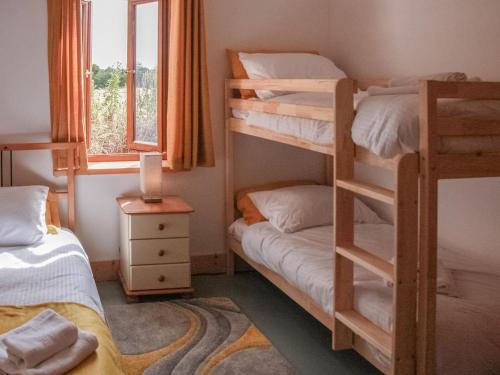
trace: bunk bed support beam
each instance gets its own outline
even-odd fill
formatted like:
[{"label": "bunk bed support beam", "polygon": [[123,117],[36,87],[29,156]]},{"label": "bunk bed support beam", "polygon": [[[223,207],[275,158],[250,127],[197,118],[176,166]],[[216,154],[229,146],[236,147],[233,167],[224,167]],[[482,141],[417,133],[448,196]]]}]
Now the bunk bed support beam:
[{"label": "bunk bed support beam", "polygon": [[[231,100],[232,94],[232,90],[230,87],[230,81],[226,80],[225,82],[224,93],[225,101],[224,99],[225,133],[225,213],[226,229],[231,225],[235,218],[234,203],[234,151],[234,136],[231,127],[231,109],[229,106],[229,100]],[[226,257],[226,273],[231,276],[234,275],[235,263],[234,265],[235,258],[234,253],[231,249],[229,235],[226,230],[225,237]]]},{"label": "bunk bed support beam", "polygon": [[420,168],[419,225],[419,274],[417,328],[417,375],[433,375],[436,371],[436,300],[437,284],[438,183],[439,179],[483,177],[500,177],[500,153],[439,154],[440,138],[447,136],[494,136],[499,134],[498,121],[484,121],[477,119],[458,120],[438,117],[437,105],[439,99],[500,100],[500,82],[455,82],[421,81],[419,90],[420,104],[419,114],[420,128]]},{"label": "bunk bed support beam", "polygon": [[229,99],[230,107],[235,109],[252,111],[272,114],[276,114],[317,120],[333,122],[334,120],[334,108],[282,103],[269,101],[269,102],[257,100],[248,101],[250,100],[232,98],[234,99]]},{"label": "bunk bed support beam", "polygon": [[419,107],[420,135],[420,166],[419,225],[420,236],[419,241],[419,282],[417,328],[417,375],[431,375],[435,373],[436,365],[436,345],[435,341],[436,321],[437,264],[437,233],[438,219],[437,215],[438,191],[437,154],[435,150],[439,150],[439,138],[436,127],[437,111],[437,99],[435,86],[431,82],[425,81],[420,83]]},{"label": "bunk bed support beam", "polygon": [[[354,217],[353,192],[342,189],[335,189],[334,222],[334,295],[334,312],[353,311],[353,261],[336,252],[336,247],[347,247],[354,243],[354,230],[353,225]],[[335,181],[340,180],[352,180],[354,176],[354,162],[355,150],[351,135],[351,128],[354,117],[353,104],[353,81],[345,79],[338,83],[333,105],[336,109],[335,130],[335,167],[334,171]],[[332,344],[334,350],[349,349],[353,347],[353,331],[342,321],[334,315],[334,322]]]},{"label": "bunk bed support beam", "polygon": [[279,79],[259,80],[233,79],[230,82],[230,89],[243,89],[262,90],[283,91],[310,92],[321,92],[334,93],[338,82],[338,80],[323,79]]},{"label": "bunk bed support beam", "polygon": [[393,305],[393,314],[394,320],[392,336],[393,347],[392,360],[393,365],[392,372],[399,374],[414,374],[416,370],[416,349],[417,331],[416,318],[417,310],[417,280],[418,246],[418,173],[419,163],[418,154],[404,154],[400,159],[396,173],[395,204],[394,210],[395,232],[395,247]]}]

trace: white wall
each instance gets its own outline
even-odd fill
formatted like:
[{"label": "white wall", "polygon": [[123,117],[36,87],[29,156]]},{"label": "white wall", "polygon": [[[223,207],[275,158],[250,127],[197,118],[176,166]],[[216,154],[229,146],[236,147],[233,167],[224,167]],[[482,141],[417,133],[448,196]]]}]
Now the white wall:
[{"label": "white wall", "polygon": [[[400,74],[422,74],[443,71],[463,71],[486,79],[500,81],[500,2],[496,0],[371,0],[331,0],[330,36],[331,40],[330,56],[353,77],[388,77]],[[444,181],[440,183],[439,218],[439,233],[442,245],[462,250],[471,250],[481,261],[500,265],[500,178]]]},{"label": "white wall", "polygon": [[[199,168],[192,172],[165,174],[165,193],[182,195],[196,210],[192,222],[192,254],[209,254],[223,252],[224,221],[223,79],[229,76],[224,48],[268,48],[316,49],[325,53],[328,51],[328,0],[206,0],[208,59],[213,126],[217,167],[211,169]],[[0,142],[19,140],[47,140],[50,133],[47,58],[47,21],[45,0],[0,0],[0,55],[2,62],[0,70]],[[118,212],[115,200],[118,195],[138,192],[138,175],[87,176],[77,177],[77,232],[92,260],[105,260],[118,258]],[[242,162],[237,164],[238,185],[270,180],[277,177],[321,179],[323,170],[323,159],[317,155],[285,146],[276,146],[263,141],[238,136],[236,141],[237,159]],[[15,181],[19,184],[52,181],[49,154],[38,153],[18,155]],[[55,181],[61,185],[64,180],[60,178]]]},{"label": "white wall", "polygon": [[[315,49],[331,57],[353,77],[366,77],[421,73],[448,70],[461,70],[487,78],[500,80],[500,23],[498,19],[500,4],[497,0],[397,0],[206,0],[208,58],[217,168],[209,169],[200,168],[192,172],[165,175],[165,192],[184,196],[195,208],[192,230],[192,249],[194,254],[209,254],[223,251],[223,197],[224,175],[223,133],[223,79],[229,75],[224,48],[270,48]],[[0,142],[19,139],[21,134],[30,139],[47,139],[49,134],[49,100],[48,96],[46,12],[45,0],[0,0],[0,83]],[[500,250],[500,179],[442,182],[440,188],[440,235],[445,245],[461,248],[473,248],[485,261]],[[78,233],[93,261],[117,258],[118,234],[116,196],[138,192],[138,175],[79,176],[77,187]],[[324,162],[318,155],[242,136],[236,136],[237,186],[273,179],[277,173],[284,178],[302,177],[320,179]],[[16,172],[16,183],[30,183],[52,181],[49,155],[41,153],[15,157],[21,166]],[[64,179],[56,179],[60,185]]]}]

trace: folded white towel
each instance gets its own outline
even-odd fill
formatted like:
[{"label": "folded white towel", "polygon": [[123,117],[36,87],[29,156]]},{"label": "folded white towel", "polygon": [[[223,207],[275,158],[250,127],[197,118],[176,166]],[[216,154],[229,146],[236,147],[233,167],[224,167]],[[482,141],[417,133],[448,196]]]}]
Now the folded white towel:
[{"label": "folded white towel", "polygon": [[414,94],[418,94],[419,90],[419,85],[407,85],[409,86],[386,87],[372,86],[368,87],[367,92],[370,96],[389,95],[397,95]]},{"label": "folded white towel", "polygon": [[[98,341],[95,335],[85,331],[79,330],[77,339],[75,343],[67,348],[60,351],[34,368],[21,369],[17,367],[10,361],[10,366],[3,366],[0,371],[0,375],[2,370],[9,375],[60,375],[65,373],[74,368],[93,353],[98,348]],[[2,358],[1,349],[0,347],[0,359]]]},{"label": "folded white towel", "polygon": [[42,312],[23,325],[3,335],[2,339],[7,351],[8,357],[14,364],[17,368],[32,368],[57,353],[75,343],[78,336],[78,330],[76,326],[61,316],[51,309],[47,309]]},{"label": "folded white towel", "polygon": [[467,81],[467,74],[460,72],[445,72],[443,73],[437,73],[429,75],[423,76],[401,76],[392,78],[389,83],[390,87],[418,85],[419,81],[422,80],[448,81]]}]

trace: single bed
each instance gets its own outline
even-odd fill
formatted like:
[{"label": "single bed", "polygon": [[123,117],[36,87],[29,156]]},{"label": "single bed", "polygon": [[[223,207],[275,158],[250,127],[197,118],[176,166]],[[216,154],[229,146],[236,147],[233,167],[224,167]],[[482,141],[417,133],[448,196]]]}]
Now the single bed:
[{"label": "single bed", "polygon": [[[442,295],[438,295],[437,336],[438,361],[437,374],[496,374],[500,372],[500,292],[497,287],[500,277],[491,274],[457,270],[453,270],[458,288],[462,296],[458,298]],[[264,222],[248,226],[239,218],[230,228],[230,235],[241,243],[244,253],[253,261],[279,274],[288,282],[311,297],[327,313],[332,314],[333,288],[333,276],[332,272],[333,254],[331,250],[333,241],[333,226],[324,226],[307,229],[291,234],[281,233],[268,222]],[[383,280],[359,267],[355,267],[354,303],[357,311],[388,332],[392,331],[392,288],[387,287]],[[389,260],[392,256],[393,226],[386,224],[356,224],[356,245],[372,249],[379,257]],[[374,356],[382,363],[389,367],[390,361],[381,353],[370,347]]]},{"label": "single bed", "polygon": [[94,333],[98,337],[99,346],[96,352],[69,373],[74,374],[121,374],[121,357],[115,345],[110,331],[106,325],[102,306],[92,274],[88,257],[78,239],[70,230],[61,228],[57,234],[49,234],[45,242],[35,246],[0,248],[0,333],[4,333],[24,323],[45,309],[50,308],[72,321],[81,329]]},{"label": "single bed", "polygon": [[[0,335],[22,325],[46,309],[52,309],[75,324],[78,328],[92,333],[97,337],[99,345],[95,353],[91,355],[68,373],[73,374],[122,374],[121,356],[114,342],[110,331],[106,324],[103,309],[92,273],[89,260],[79,240],[71,230],[60,227],[58,204],[57,198],[62,195],[68,199],[68,225],[74,228],[74,171],[68,170],[68,192],[56,194],[50,192],[38,200],[38,206],[32,206],[35,213],[30,213],[24,204],[19,210],[15,199],[3,201],[5,212],[0,221],[0,230],[4,234],[12,230],[17,232],[16,236],[26,237],[31,229],[26,227],[25,215],[44,222],[43,227],[37,222],[32,225],[41,230],[44,238],[29,245],[11,246],[0,246]],[[66,150],[71,155],[79,145],[75,143],[61,144],[47,143],[0,145],[1,152],[10,150],[10,160],[12,160],[12,151],[37,150]],[[11,214],[17,215],[16,210],[26,213],[23,217],[12,219]],[[11,161],[10,184],[12,185],[13,177]],[[34,186],[38,190],[48,189],[46,187]],[[0,168],[3,186],[4,181],[2,168]]]}]

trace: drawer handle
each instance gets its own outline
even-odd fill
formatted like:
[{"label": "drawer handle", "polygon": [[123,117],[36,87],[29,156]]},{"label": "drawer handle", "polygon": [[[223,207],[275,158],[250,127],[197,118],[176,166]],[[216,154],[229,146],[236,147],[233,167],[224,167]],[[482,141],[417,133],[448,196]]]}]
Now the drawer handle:
[{"label": "drawer handle", "polygon": [[158,279],[159,282],[164,282],[165,280],[165,276],[161,275]]},{"label": "drawer handle", "polygon": [[157,225],[158,230],[163,231],[165,228],[165,224],[161,223],[162,224],[158,224],[158,227]]},{"label": "drawer handle", "polygon": [[158,256],[163,257],[165,254],[165,250],[160,250],[158,254]]}]

